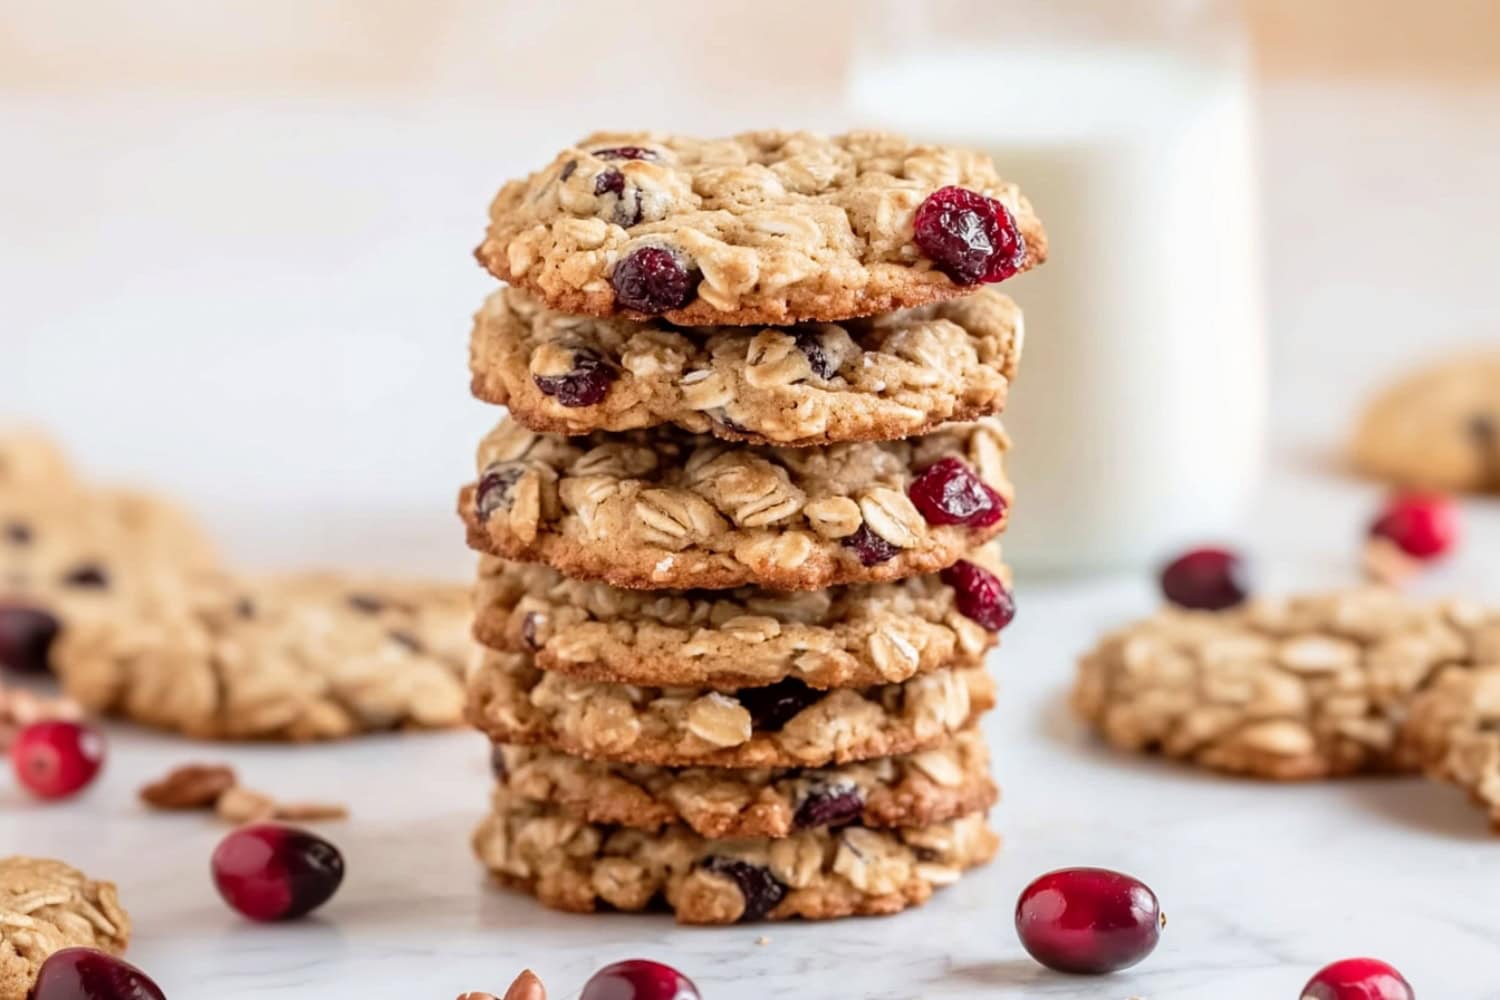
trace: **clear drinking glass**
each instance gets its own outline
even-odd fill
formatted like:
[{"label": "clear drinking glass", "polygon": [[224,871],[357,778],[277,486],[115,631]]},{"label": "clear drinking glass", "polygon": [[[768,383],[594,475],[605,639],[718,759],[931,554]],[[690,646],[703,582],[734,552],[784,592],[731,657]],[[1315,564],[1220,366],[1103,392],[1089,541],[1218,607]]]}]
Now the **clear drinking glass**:
[{"label": "clear drinking glass", "polygon": [[848,88],[856,123],[989,151],[1005,176],[1020,183],[1047,226],[1052,257],[1044,267],[1002,286],[1026,312],[1026,339],[1021,369],[1004,421],[1014,440],[1011,469],[1017,490],[1016,518],[1005,540],[1007,558],[1022,569],[1061,571],[1140,565],[1185,542],[1233,533],[1252,495],[1264,460],[1266,361],[1256,226],[1252,112],[1245,34],[1234,3],[1205,0],[1048,0],[934,0],[884,3],[863,32]]}]

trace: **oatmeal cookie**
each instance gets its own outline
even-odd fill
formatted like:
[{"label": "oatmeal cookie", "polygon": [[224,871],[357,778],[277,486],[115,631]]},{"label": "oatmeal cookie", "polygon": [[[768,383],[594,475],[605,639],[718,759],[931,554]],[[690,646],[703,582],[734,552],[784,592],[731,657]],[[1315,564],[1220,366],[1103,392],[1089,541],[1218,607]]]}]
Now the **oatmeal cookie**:
[{"label": "oatmeal cookie", "polygon": [[863,320],[785,328],[723,327],[686,330],[665,323],[576,317],[548,310],[519,289],[494,292],[478,315],[469,346],[472,388],[480,399],[508,406],[515,419],[534,431],[570,434],[628,430],[671,424],[691,432],[760,444],[807,446],[847,441],[900,439],[928,432],[947,421],[974,419],[999,412],[1016,369],[1022,342],[1021,314],[1008,297],[987,289],[965,298]]},{"label": "oatmeal cookie", "polygon": [[675,768],[590,761],[543,748],[496,745],[493,762],[498,781],[513,797],[554,805],[559,811],[584,821],[654,831],[670,824],[684,824],[701,837],[786,837],[799,831],[856,823],[875,828],[927,826],[990,809],[999,796],[988,772],[989,755],[981,734],[971,727],[929,750],[820,769],[763,769]]},{"label": "oatmeal cookie", "polygon": [[0,858],[0,1000],[25,1000],[43,962],[54,952],[70,947],[90,947],[116,955],[123,954],[130,938],[131,924],[112,883],[93,880],[61,861],[19,856]]},{"label": "oatmeal cookie", "polygon": [[1401,739],[1406,762],[1467,792],[1476,804],[1487,810],[1496,833],[1500,833],[1500,623],[1489,629],[1484,647],[1477,658],[1484,666],[1474,670],[1464,666],[1451,666],[1443,670],[1429,687],[1415,698]]},{"label": "oatmeal cookie", "polygon": [[[483,556],[476,596],[476,637],[487,646],[504,651],[533,653],[539,667],[585,681],[729,689],[767,684],[792,676],[818,689],[894,683],[944,667],[979,665],[997,638],[996,624],[952,586],[953,574],[919,576],[892,583],[858,585],[814,591],[772,591],[748,587],[725,591],[641,591],[570,579],[543,565],[515,563]],[[969,554],[969,560],[1009,593],[1010,573],[993,545]]]},{"label": "oatmeal cookie", "polygon": [[181,587],[184,580],[217,564],[213,548],[196,524],[186,515],[155,497],[128,491],[100,489],[50,482],[46,486],[0,484],[0,664],[25,673],[48,670],[52,646],[63,625],[83,616],[122,612]]},{"label": "oatmeal cookie", "polygon": [[1500,493],[1500,354],[1490,353],[1447,361],[1416,373],[1387,388],[1370,402],[1356,428],[1352,444],[1353,463],[1365,474],[1406,486],[1449,491]]},{"label": "oatmeal cookie", "polygon": [[843,444],[799,449],[728,445],[711,437],[659,429],[575,438],[535,434],[508,417],[486,437],[479,450],[479,481],[461,491],[460,506],[472,547],[500,557],[547,564],[571,577],[637,588],[729,588],[748,585],[794,590],[895,579],[941,570],[1003,530],[1012,490],[1002,467],[1007,438],[994,418],[950,427],[911,441]]},{"label": "oatmeal cookie", "polygon": [[470,656],[468,592],[460,586],[359,579],[320,573],[256,581],[204,578],[176,597],[133,612],[90,618],[64,630],[53,657],[65,690],[87,708],[201,738],[299,740],[341,738],[361,732],[406,727],[448,727],[461,723],[464,701],[462,676]]},{"label": "oatmeal cookie", "polygon": [[494,275],[531,292],[553,309],[574,315],[660,315],[677,325],[780,324],[867,316],[961,296],[981,283],[1001,280],[1044,262],[1048,245],[1040,222],[1015,185],[1000,178],[988,157],[969,151],[914,143],[895,135],[861,132],[838,136],[762,131],[712,141],[654,133],[596,133],[559,154],[547,168],[504,186],[491,205],[489,230],[476,256]]},{"label": "oatmeal cookie", "polygon": [[538,670],[528,655],[486,651],[470,676],[469,720],[497,742],[540,746],[591,759],[670,766],[755,767],[817,767],[934,748],[995,704],[995,683],[983,668],[937,670],[902,683],[861,689],[815,690],[795,679],[733,693],[584,682]]},{"label": "oatmeal cookie", "polygon": [[492,811],[473,835],[479,859],[502,884],[533,894],[548,907],[586,913],[602,908],[637,912],[664,901],[682,924],[716,924],[796,918],[816,919],[893,913],[928,900],[934,889],[955,882],[965,869],[988,862],[998,850],[999,840],[980,813],[925,827],[880,831],[861,826],[800,831],[783,838],[705,839],[677,824],[653,832],[588,823],[548,806],[513,797],[502,789],[495,793]]},{"label": "oatmeal cookie", "polygon": [[1398,738],[1414,695],[1446,664],[1473,664],[1480,650],[1494,650],[1500,641],[1500,614],[1459,603],[1421,604],[1390,590],[1368,588],[1280,600],[1261,600],[1226,612],[1197,612],[1169,609],[1107,637],[1081,660],[1073,701],[1076,710],[1114,746],[1133,751],[1159,752],[1212,768],[1276,780],[1320,779],[1366,771],[1405,770]]}]

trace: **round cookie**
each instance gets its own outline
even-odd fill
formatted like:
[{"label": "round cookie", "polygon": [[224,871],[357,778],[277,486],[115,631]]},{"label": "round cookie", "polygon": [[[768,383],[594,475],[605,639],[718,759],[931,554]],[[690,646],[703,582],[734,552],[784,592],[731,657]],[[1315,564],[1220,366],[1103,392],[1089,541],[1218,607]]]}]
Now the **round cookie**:
[{"label": "round cookie", "polygon": [[463,674],[470,656],[468,592],[462,587],[309,574],[244,583],[223,577],[203,578],[171,597],[125,613],[94,617],[69,625],[57,643],[53,660],[66,692],[91,711],[120,715],[147,725],[210,739],[319,740],[396,728],[456,726],[462,721],[464,698]]},{"label": "round cookie", "polygon": [[507,418],[484,439],[478,454],[479,481],[461,491],[459,506],[474,549],[515,560],[546,563],[568,576],[636,588],[730,588],[749,584],[793,591],[895,579],[942,570],[1004,529],[1011,489],[1002,465],[1007,440],[998,422],[992,419],[956,425],[910,441],[852,443],[800,449],[727,445],[709,436],[660,429],[574,438],[536,434]]},{"label": "round cookie", "polygon": [[528,655],[485,651],[469,679],[469,721],[497,742],[541,746],[589,759],[670,766],[756,767],[816,767],[913,752],[937,746],[995,704],[995,684],[983,667],[939,670],[899,684],[821,692],[792,679],[764,687],[742,689],[734,693],[584,682],[538,670]]},{"label": "round cookie", "polygon": [[999,794],[988,774],[989,754],[981,734],[971,727],[930,750],[819,769],[760,769],[676,768],[591,761],[543,748],[496,745],[494,758],[497,779],[512,797],[550,805],[581,821],[653,831],[680,823],[702,838],[785,837],[802,830],[841,826],[854,821],[871,828],[925,827],[991,808]]},{"label": "round cookie", "polygon": [[1040,264],[1047,255],[1042,226],[1014,184],[1001,180],[988,157],[971,151],[913,143],[898,136],[864,131],[839,136],[763,131],[710,141],[656,133],[596,133],[558,154],[548,167],[504,186],[491,205],[488,233],[475,255],[496,276],[535,295],[552,309],[574,315],[661,315],[678,326],[786,324],[867,316],[961,296],[981,282],[997,281]]},{"label": "round cookie", "polygon": [[1495,832],[1500,834],[1500,622],[1489,629],[1482,654],[1476,658],[1482,667],[1455,666],[1444,669],[1427,689],[1415,698],[1401,739],[1406,761],[1432,777],[1463,789],[1479,807],[1486,809]]},{"label": "round cookie", "polygon": [[1483,650],[1491,657],[1500,646],[1500,614],[1459,603],[1417,603],[1394,591],[1370,588],[1275,600],[1263,600],[1226,612],[1197,612],[1169,609],[1106,637],[1081,660],[1072,702],[1077,712],[1111,744],[1125,750],[1160,753],[1219,770],[1276,780],[1296,780],[1411,769],[1400,748],[1400,733],[1413,698],[1443,666],[1474,663]]},{"label": "round cookie", "polygon": [[79,871],[59,861],[21,856],[0,857],[0,1000],[26,1000],[42,964],[53,953],[68,947],[88,947],[119,956],[125,952],[131,933],[130,919],[119,903],[115,885],[109,882],[92,880]]},{"label": "round cookie", "polygon": [[[727,591],[641,591],[570,579],[543,565],[511,562],[483,556],[475,598],[477,639],[497,651],[532,652],[539,667],[582,680],[649,685],[693,686],[726,690],[774,683],[790,676],[818,689],[896,683],[943,667],[978,666],[999,635],[963,612],[968,605],[940,575],[923,575],[892,583],[858,585],[814,591],[782,592],[748,587]],[[970,553],[968,559],[1008,590],[1011,575],[992,546]]]},{"label": "round cookie", "polygon": [[1500,354],[1490,353],[1449,361],[1412,374],[1378,394],[1366,408],[1357,425],[1351,446],[1354,463],[1362,473],[1405,486],[1459,492],[1500,493]]},{"label": "round cookie", "polygon": [[580,318],[546,309],[525,292],[506,288],[492,294],[477,316],[469,347],[473,391],[480,399],[508,406],[515,420],[535,431],[568,434],[628,430],[665,425],[750,443],[804,446],[859,440],[892,440],[923,434],[946,422],[970,420],[1000,412],[1016,370],[1022,343],[1021,313],[1010,299],[988,288],[961,299],[867,319],[792,328],[736,327],[681,329],[664,322]]},{"label": "round cookie", "polygon": [[860,826],[802,831],[780,839],[705,840],[683,826],[668,826],[654,833],[586,823],[542,804],[514,798],[502,790],[496,792],[491,813],[474,833],[474,848],[480,860],[502,884],[533,894],[546,906],[580,913],[605,908],[629,912],[645,910],[662,900],[684,924],[727,924],[759,920],[816,919],[893,913],[928,900],[934,889],[953,883],[964,870],[990,861],[1000,842],[980,813],[932,826],[880,831]]}]

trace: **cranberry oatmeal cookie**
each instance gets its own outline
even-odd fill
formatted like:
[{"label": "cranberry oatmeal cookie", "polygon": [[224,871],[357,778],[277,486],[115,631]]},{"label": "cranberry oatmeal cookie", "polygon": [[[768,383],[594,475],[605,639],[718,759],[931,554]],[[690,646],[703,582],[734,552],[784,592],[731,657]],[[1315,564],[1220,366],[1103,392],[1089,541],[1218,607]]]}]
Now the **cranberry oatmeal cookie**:
[{"label": "cranberry oatmeal cookie", "polygon": [[943,667],[979,665],[1013,612],[1009,572],[994,546],[968,554],[971,570],[815,591],[774,591],[748,587],[725,591],[639,591],[568,579],[549,567],[482,557],[476,597],[476,637],[487,646],[504,651],[533,653],[539,667],[582,680],[727,689],[770,684],[792,676],[818,689],[894,683]]},{"label": "cranberry oatmeal cookie", "polygon": [[994,705],[995,683],[983,668],[937,670],[902,683],[859,689],[815,690],[795,679],[729,693],[677,687],[649,687],[585,682],[538,670],[528,655],[486,651],[469,678],[469,721],[497,742],[541,746],[585,758],[667,766],[754,767],[815,767],[912,752],[936,747]]},{"label": "cranberry oatmeal cookie", "polygon": [[953,883],[965,869],[990,861],[1000,842],[980,813],[925,827],[881,831],[861,826],[800,831],[779,839],[706,840],[682,826],[670,825],[655,833],[585,822],[553,808],[496,791],[492,811],[474,834],[475,852],[501,883],[535,895],[545,906],[585,913],[604,908],[635,912],[665,903],[683,924],[718,924],[796,918],[816,919],[893,913],[928,900],[934,889]]},{"label": "cranberry oatmeal cookie", "polygon": [[1500,353],[1489,353],[1445,362],[1407,377],[1375,397],[1363,413],[1353,438],[1352,451],[1355,465],[1366,474],[1407,486],[1462,492],[1500,493]]},{"label": "cranberry oatmeal cookie", "polygon": [[547,168],[504,186],[491,205],[488,235],[475,254],[495,276],[528,290],[552,308],[573,315],[661,317],[682,326],[840,321],[958,297],[982,283],[999,281],[1044,262],[1047,246],[1041,224],[1015,185],[1000,178],[988,158],[976,152],[912,143],[896,135],[862,131],[836,137],[765,130],[712,141],[655,133],[595,133],[559,154]]},{"label": "cranberry oatmeal cookie", "polygon": [[160,500],[138,493],[53,484],[38,488],[0,484],[0,665],[22,672],[37,672],[49,669],[51,649],[64,624],[85,616],[122,612],[164,593],[180,589],[185,579],[215,566],[214,550],[190,518]]},{"label": "cranberry oatmeal cookie", "polygon": [[950,427],[912,441],[844,444],[802,449],[732,446],[705,435],[663,430],[572,438],[536,434],[507,418],[480,444],[478,482],[463,489],[459,503],[474,549],[517,560],[545,563],[571,577],[637,588],[727,588],[748,585],[794,590],[895,579],[944,569],[1003,530],[1012,490],[1002,467],[1007,438],[994,418]]},{"label": "cranberry oatmeal cookie", "polygon": [[991,289],[964,298],[869,319],[786,328],[724,327],[684,330],[663,322],[579,318],[548,310],[519,289],[502,289],[492,294],[477,317],[469,348],[473,391],[480,399],[508,406],[516,420],[534,431],[570,434],[628,430],[671,424],[691,432],[760,444],[807,446],[844,441],[897,439],[924,433],[947,421],[977,419],[1000,411],[1016,369],[1022,342],[1021,314],[1010,299]]},{"label": "cranberry oatmeal cookie", "polygon": [[1460,603],[1422,604],[1391,591],[1371,587],[1282,600],[1260,600],[1226,612],[1197,612],[1169,609],[1107,637],[1081,660],[1073,701],[1076,710],[1111,744],[1125,750],[1157,752],[1221,770],[1277,780],[1315,779],[1371,771],[1407,770],[1399,740],[1413,698],[1444,666],[1492,662],[1500,648],[1500,614]]},{"label": "cranberry oatmeal cookie", "polygon": [[1443,670],[1432,684],[1415,699],[1401,739],[1406,762],[1426,772],[1429,776],[1452,784],[1468,793],[1476,804],[1486,809],[1495,832],[1500,835],[1500,615],[1475,656],[1481,667],[1452,666]]},{"label": "cranberry oatmeal cookie", "polygon": [[0,858],[0,1000],[25,1000],[45,959],[55,952],[70,947],[90,947],[116,955],[124,954],[132,927],[111,882],[95,881],[60,861],[20,856]]},{"label": "cranberry oatmeal cookie", "polygon": [[758,769],[678,768],[589,761],[543,748],[496,745],[493,759],[497,780],[515,798],[553,805],[557,810],[584,821],[653,831],[672,824],[683,824],[704,838],[749,837],[783,838],[799,831],[858,823],[871,828],[922,827],[990,809],[999,795],[988,773],[989,755],[980,732],[970,727],[930,750],[825,768]]},{"label": "cranberry oatmeal cookie", "polygon": [[471,655],[468,591],[459,586],[306,575],[244,583],[220,577],[202,579],[176,600],[162,601],[145,610],[90,619],[64,631],[53,658],[66,691],[86,707],[201,738],[232,739],[317,740],[401,727],[449,727],[463,721],[463,674]]}]

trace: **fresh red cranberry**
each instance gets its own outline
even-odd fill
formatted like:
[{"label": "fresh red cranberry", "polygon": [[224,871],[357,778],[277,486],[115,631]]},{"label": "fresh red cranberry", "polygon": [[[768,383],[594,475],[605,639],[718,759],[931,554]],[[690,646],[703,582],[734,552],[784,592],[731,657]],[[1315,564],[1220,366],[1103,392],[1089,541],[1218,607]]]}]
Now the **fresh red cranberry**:
[{"label": "fresh red cranberry", "polygon": [[217,889],[229,905],[251,919],[263,922],[299,918],[325,903],[336,892],[344,876],[344,863],[340,853],[331,843],[309,832],[271,822],[242,827],[225,836],[213,854],[211,868]]},{"label": "fresh red cranberry", "polygon": [[121,959],[92,948],[72,947],[54,952],[43,962],[27,1000],[166,1000],[163,992],[151,978],[138,968]]},{"label": "fresh red cranberry", "polygon": [[616,377],[616,372],[600,355],[588,348],[575,350],[572,361],[572,368],[568,373],[558,376],[533,376],[534,382],[543,394],[556,398],[561,405],[571,408],[591,406],[603,400]]},{"label": "fresh red cranberry", "polygon": [[38,797],[51,800],[66,798],[78,793],[93,781],[104,763],[105,746],[102,734],[92,726],[69,720],[42,720],[28,725],[17,734],[11,748],[12,763],[19,782]]},{"label": "fresh red cranberry", "polygon": [[599,158],[609,160],[621,159],[636,160],[654,160],[658,158],[655,151],[647,148],[632,146],[621,146],[592,151],[592,155]]},{"label": "fresh red cranberry", "polygon": [[41,673],[48,670],[50,650],[60,630],[60,624],[54,616],[40,608],[22,605],[0,605],[0,665],[21,673]]},{"label": "fresh red cranberry", "polygon": [[814,374],[825,380],[832,378],[838,372],[838,367],[828,355],[816,333],[809,330],[799,330],[794,333],[795,344],[807,359]]},{"label": "fresh red cranberry", "polygon": [[880,564],[893,558],[900,552],[900,548],[887,541],[870,529],[868,525],[862,523],[855,532],[841,540],[841,545],[854,550],[862,565],[868,567]]},{"label": "fresh red cranberry", "polygon": [[865,801],[859,788],[851,783],[833,783],[814,786],[802,801],[794,817],[794,826],[804,829],[844,825],[862,817]]},{"label": "fresh red cranberry", "polygon": [[1058,870],[1039,877],[1022,892],[1016,908],[1016,925],[1022,944],[1035,960],[1056,971],[1093,975],[1111,973],[1137,964],[1154,950],[1166,921],[1153,892],[1138,879],[1107,869],[1082,867]]},{"label": "fresh red cranberry", "polygon": [[961,613],[990,631],[1000,631],[1014,619],[1015,607],[1013,596],[997,576],[976,564],[962,560],[940,572],[940,579],[954,590],[956,606]]},{"label": "fresh red cranberry", "polygon": [[1454,547],[1459,535],[1459,518],[1457,506],[1450,498],[1439,494],[1407,493],[1392,497],[1369,530],[1372,536],[1386,538],[1408,555],[1421,560],[1433,560],[1445,555]]},{"label": "fresh red cranberry", "polygon": [[780,731],[789,721],[802,711],[824,697],[824,692],[811,688],[797,678],[789,677],[769,686],[741,689],[735,693],[735,697],[750,713],[753,727],[758,730],[770,732]]},{"label": "fresh red cranberry", "polygon": [[744,923],[762,919],[781,902],[787,891],[787,886],[777,880],[767,868],[740,860],[716,856],[706,859],[702,864],[706,870],[726,876],[735,882],[744,900],[744,908],[739,920]]},{"label": "fresh red cranberry", "polygon": [[476,513],[481,523],[487,520],[496,510],[509,506],[512,491],[524,472],[524,467],[518,463],[508,463],[488,467],[481,476],[476,488],[475,501]]},{"label": "fresh red cranberry", "polygon": [[919,249],[956,283],[962,285],[999,282],[1015,274],[1024,264],[1027,252],[1024,239],[1008,209],[997,200],[964,188],[950,186],[939,189],[922,202],[914,216],[914,240]]},{"label": "fresh red cranberry", "polygon": [[1332,963],[1315,974],[1303,988],[1300,1000],[1414,1000],[1414,990],[1408,982],[1396,969],[1384,962],[1371,958],[1349,958]]},{"label": "fresh red cranberry", "polygon": [[963,461],[955,457],[947,457],[931,465],[913,480],[908,490],[909,496],[918,510],[929,523],[939,525],[962,524],[975,527],[989,526],[1000,520],[1006,509],[1006,502],[998,493],[978,478]]},{"label": "fresh red cranberry", "polygon": [[1184,553],[1164,567],[1160,574],[1160,586],[1167,600],[1181,607],[1198,610],[1222,610],[1242,604],[1249,594],[1248,574],[1241,556],[1231,551],[1218,548],[1201,548]]},{"label": "fresh red cranberry", "polygon": [[613,963],[598,971],[587,981],[578,1000],[701,1000],[701,995],[692,981],[672,967],[651,960],[635,959]]},{"label": "fresh red cranberry", "polygon": [[663,247],[648,246],[638,248],[618,262],[610,278],[619,307],[649,315],[658,315],[686,306],[697,292],[698,277],[691,273],[676,253]]}]

